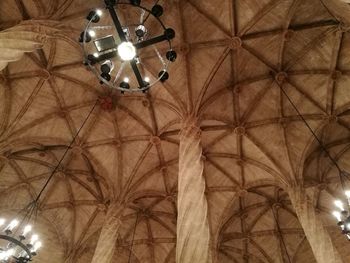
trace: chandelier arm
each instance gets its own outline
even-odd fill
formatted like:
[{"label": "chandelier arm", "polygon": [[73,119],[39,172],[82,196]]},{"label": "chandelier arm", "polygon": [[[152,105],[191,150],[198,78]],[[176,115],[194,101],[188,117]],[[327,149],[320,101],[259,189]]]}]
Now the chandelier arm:
[{"label": "chandelier arm", "polygon": [[130,64],[139,84],[141,88],[144,87],[145,87],[145,83],[142,78],[141,74],[139,70],[135,60],[134,59],[130,61]]},{"label": "chandelier arm", "polygon": [[127,40],[121,24],[118,17],[113,5],[110,3],[106,5],[106,7],[108,10],[111,16],[116,29],[118,33],[119,37],[120,38],[122,42],[126,42]]},{"label": "chandelier arm", "polygon": [[278,83],[277,84],[280,89],[281,90],[297,113],[297,115],[301,118],[305,125],[311,133],[318,143],[319,145],[329,158],[336,167],[339,173],[341,184],[344,190],[345,187],[342,176],[342,171],[336,160],[333,158],[322,142],[318,137],[306,120],[298,109],[295,104],[287,93],[283,87],[283,86]]},{"label": "chandelier arm", "polygon": [[136,49],[141,49],[151,45],[165,41],[169,40],[168,39],[166,35],[164,34],[150,39],[144,40],[146,41],[139,42],[135,44],[134,45]]},{"label": "chandelier arm", "polygon": [[34,202],[36,206],[41,196],[48,185],[52,179],[56,172],[58,168],[61,164],[74,142],[77,137],[80,133],[82,129],[85,125],[87,121],[91,115],[97,105],[98,101],[98,99],[97,99],[90,111],[75,135],[74,136],[72,140],[66,149],[64,153],[57,164],[49,177],[43,187],[34,201]]}]

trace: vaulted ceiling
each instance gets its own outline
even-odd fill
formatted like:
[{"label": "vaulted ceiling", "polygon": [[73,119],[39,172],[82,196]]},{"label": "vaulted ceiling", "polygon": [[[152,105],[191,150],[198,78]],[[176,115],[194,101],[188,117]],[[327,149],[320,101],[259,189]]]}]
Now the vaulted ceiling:
[{"label": "vaulted ceiling", "polygon": [[[148,94],[131,94],[109,93],[82,64],[82,52],[77,40],[89,10],[103,5],[103,1],[63,0],[1,0],[0,5],[0,28],[4,30],[21,23],[28,26],[42,25],[53,31],[42,49],[27,54],[19,61],[11,63],[0,74],[0,215],[12,216],[36,196],[88,115],[88,119],[44,194],[39,207],[38,226],[45,248],[38,258],[37,262],[85,262],[91,261],[108,204],[114,199],[127,199],[128,203],[116,248],[116,262],[166,263],[175,262],[176,224],[176,209],[179,133],[181,121],[192,113],[199,118],[202,131],[203,159],[205,163],[206,194],[209,206],[209,219],[213,250],[218,253],[218,262],[315,262],[312,252],[284,188],[293,179],[304,182],[317,209],[345,262],[350,260],[348,244],[339,233],[331,216],[332,201],[340,192],[337,171],[326,157],[279,88],[281,84],[307,121],[342,167],[350,172],[350,33],[344,17],[350,17],[350,8],[341,10],[335,1],[311,0],[229,0],[219,1],[199,0],[179,1],[173,0],[159,1],[165,8],[164,23],[176,30],[175,49],[179,54],[178,60],[170,66],[170,80],[164,84],[156,84]],[[157,75],[153,56],[143,60],[149,74]],[[112,98],[114,106],[109,112],[100,105],[108,97]],[[153,0],[144,0],[143,5],[152,6]]]}]

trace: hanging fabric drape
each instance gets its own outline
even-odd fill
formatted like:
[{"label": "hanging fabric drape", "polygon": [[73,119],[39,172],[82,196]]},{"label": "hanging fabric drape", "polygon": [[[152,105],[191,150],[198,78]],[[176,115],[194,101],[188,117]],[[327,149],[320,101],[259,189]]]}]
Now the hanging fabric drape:
[{"label": "hanging fabric drape", "polygon": [[315,257],[318,263],[339,263],[343,262],[338,252],[332,242],[330,235],[324,227],[322,222],[317,215],[313,205],[308,199],[305,189],[301,186],[295,186],[289,188],[289,196],[292,204],[295,210],[301,225],[302,225],[305,234],[311,247]]},{"label": "hanging fabric drape", "polygon": [[178,201],[177,236],[176,259],[176,263],[191,263],[196,262],[207,263],[211,262],[209,242],[210,242],[210,234],[207,214],[208,206],[205,194],[205,180],[203,175],[204,163],[202,159],[201,134],[200,129],[197,127],[195,119],[191,118],[186,121],[180,136],[179,168],[178,189]]}]

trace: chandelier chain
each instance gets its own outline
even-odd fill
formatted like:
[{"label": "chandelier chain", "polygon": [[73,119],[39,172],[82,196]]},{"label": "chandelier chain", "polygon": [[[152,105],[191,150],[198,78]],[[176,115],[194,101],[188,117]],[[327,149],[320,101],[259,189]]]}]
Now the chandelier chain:
[{"label": "chandelier chain", "polygon": [[326,154],[337,169],[339,173],[340,180],[343,190],[345,187],[344,182],[342,176],[342,171],[336,160],[333,158],[327,149],[324,145],[321,140],[316,134],[304,117],[296,106],[295,104],[290,97],[283,87],[283,86],[278,83],[277,84],[280,89],[281,90],[297,113],[298,117],[300,117],[306,126],[318,143],[319,145]]},{"label": "chandelier chain", "polygon": [[54,169],[51,173],[49,177],[41,190],[37,196],[34,202],[37,206],[37,204],[41,196],[48,185],[52,179],[55,174],[57,170],[60,166],[67,154],[71,148],[71,147],[80,133],[83,128],[93,112],[98,102],[98,98],[89,112],[87,116],[84,120],[82,124],[75,135],[70,143],[67,147],[64,153],[57,164]]}]

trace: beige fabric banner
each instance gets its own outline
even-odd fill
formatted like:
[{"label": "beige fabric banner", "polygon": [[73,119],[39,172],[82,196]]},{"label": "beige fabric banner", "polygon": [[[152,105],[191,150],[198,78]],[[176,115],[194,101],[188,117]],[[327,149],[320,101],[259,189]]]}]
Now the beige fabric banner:
[{"label": "beige fabric banner", "polygon": [[110,204],[107,212],[105,217],[105,221],[103,226],[101,232],[95,251],[93,258],[91,263],[111,263],[114,255],[119,229],[121,225],[121,220],[123,213],[124,209],[124,205],[117,202]]},{"label": "beige fabric banner", "polygon": [[318,263],[339,263],[343,262],[338,252],[334,246],[331,239],[329,234],[324,227],[322,222],[316,213],[314,207],[307,197],[306,191],[300,185],[295,187],[289,187],[289,196],[293,206],[296,212],[305,234],[312,249],[314,255]]},{"label": "beige fabric banner", "polygon": [[179,165],[178,192],[178,201],[177,236],[176,259],[176,263],[210,263],[210,234],[207,214],[208,206],[205,194],[205,180],[203,176],[204,164],[202,158],[202,152],[200,130],[197,126],[195,119],[190,119],[186,121],[180,136]]}]

